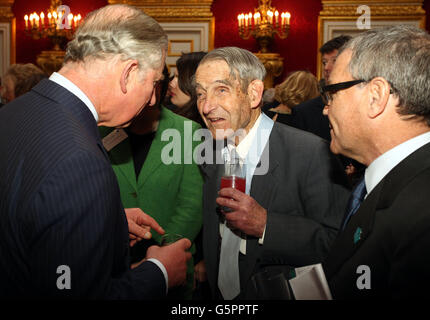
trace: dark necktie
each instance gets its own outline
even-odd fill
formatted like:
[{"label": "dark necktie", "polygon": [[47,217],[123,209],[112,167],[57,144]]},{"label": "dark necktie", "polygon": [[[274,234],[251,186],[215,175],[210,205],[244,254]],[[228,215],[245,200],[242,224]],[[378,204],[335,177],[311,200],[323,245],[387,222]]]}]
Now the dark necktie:
[{"label": "dark necktie", "polygon": [[349,220],[355,213],[357,211],[361,204],[367,192],[364,177],[354,188],[350,197],[345,214],[345,218],[344,223],[342,227],[342,230],[344,230]]}]

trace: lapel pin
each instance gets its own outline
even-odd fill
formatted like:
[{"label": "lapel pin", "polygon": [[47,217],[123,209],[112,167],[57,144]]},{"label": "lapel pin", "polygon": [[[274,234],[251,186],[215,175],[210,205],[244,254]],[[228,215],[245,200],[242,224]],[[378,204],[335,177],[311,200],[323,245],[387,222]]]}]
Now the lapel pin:
[{"label": "lapel pin", "polygon": [[361,239],[362,229],[359,227],[358,227],[355,232],[354,235],[354,244],[355,244]]}]

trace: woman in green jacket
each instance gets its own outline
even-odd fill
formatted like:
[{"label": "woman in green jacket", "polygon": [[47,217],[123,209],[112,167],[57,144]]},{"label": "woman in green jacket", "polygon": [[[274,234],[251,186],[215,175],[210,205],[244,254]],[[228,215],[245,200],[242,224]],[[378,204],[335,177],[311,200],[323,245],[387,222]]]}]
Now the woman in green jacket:
[{"label": "woman in green jacket", "polygon": [[[125,208],[132,207],[138,207],[151,216],[162,226],[167,233],[179,234],[193,241],[202,227],[202,189],[203,181],[199,168],[187,150],[194,150],[199,141],[192,141],[193,133],[200,128],[199,124],[180,116],[161,106],[146,106],[141,113],[132,123],[129,128],[121,129],[100,128],[101,134],[104,142],[109,140],[114,135],[128,136],[115,146],[108,145],[108,153],[120,187],[121,199]],[[169,290],[168,297],[172,299],[191,299],[193,286],[194,265],[192,259],[188,263],[187,284],[183,286]],[[144,258],[147,245],[147,241],[143,240],[135,245],[131,251],[133,261],[139,261]],[[160,245],[161,237],[156,232],[152,232],[154,241]],[[159,98],[163,97],[167,86],[165,82],[164,92],[159,93]],[[193,255],[195,249],[194,243],[190,250]],[[173,149],[181,151],[176,154]],[[176,156],[174,160],[172,154]]]}]

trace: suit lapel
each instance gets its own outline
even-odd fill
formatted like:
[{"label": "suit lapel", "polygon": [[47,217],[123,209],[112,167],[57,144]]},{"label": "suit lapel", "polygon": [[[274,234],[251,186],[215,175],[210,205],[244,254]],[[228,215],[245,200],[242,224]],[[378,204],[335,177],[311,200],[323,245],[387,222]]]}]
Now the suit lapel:
[{"label": "suit lapel", "polygon": [[324,265],[324,270],[328,278],[338,271],[345,261],[351,257],[368,237],[372,231],[375,217],[375,213],[384,184],[382,180],[378,185],[367,197],[355,214],[352,216],[345,229],[338,237],[335,242]]},{"label": "suit lapel", "polygon": [[[273,195],[278,187],[278,181],[276,178],[276,174],[279,163],[275,160],[279,158],[275,155],[277,149],[276,146],[275,129],[273,129],[271,133],[270,138],[264,149],[257,167],[263,166],[261,162],[268,161],[269,165],[266,174],[257,174],[252,177],[250,192],[250,196],[256,200],[261,206],[269,210]],[[246,268],[241,269],[241,278],[247,281],[251,276],[254,270],[255,262],[260,253],[258,239],[254,237],[247,237],[246,246],[246,253],[247,257],[246,262]],[[259,169],[254,172],[261,172]]]}]

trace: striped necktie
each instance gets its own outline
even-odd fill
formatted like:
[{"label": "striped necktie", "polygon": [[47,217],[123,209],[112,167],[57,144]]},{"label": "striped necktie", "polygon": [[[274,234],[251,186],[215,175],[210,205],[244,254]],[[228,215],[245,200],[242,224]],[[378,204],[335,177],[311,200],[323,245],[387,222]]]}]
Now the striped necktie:
[{"label": "striped necktie", "polygon": [[355,186],[349,199],[345,215],[344,224],[343,222],[342,230],[344,230],[349,220],[355,213],[358,209],[363,201],[365,196],[367,193],[364,176],[363,179]]}]

